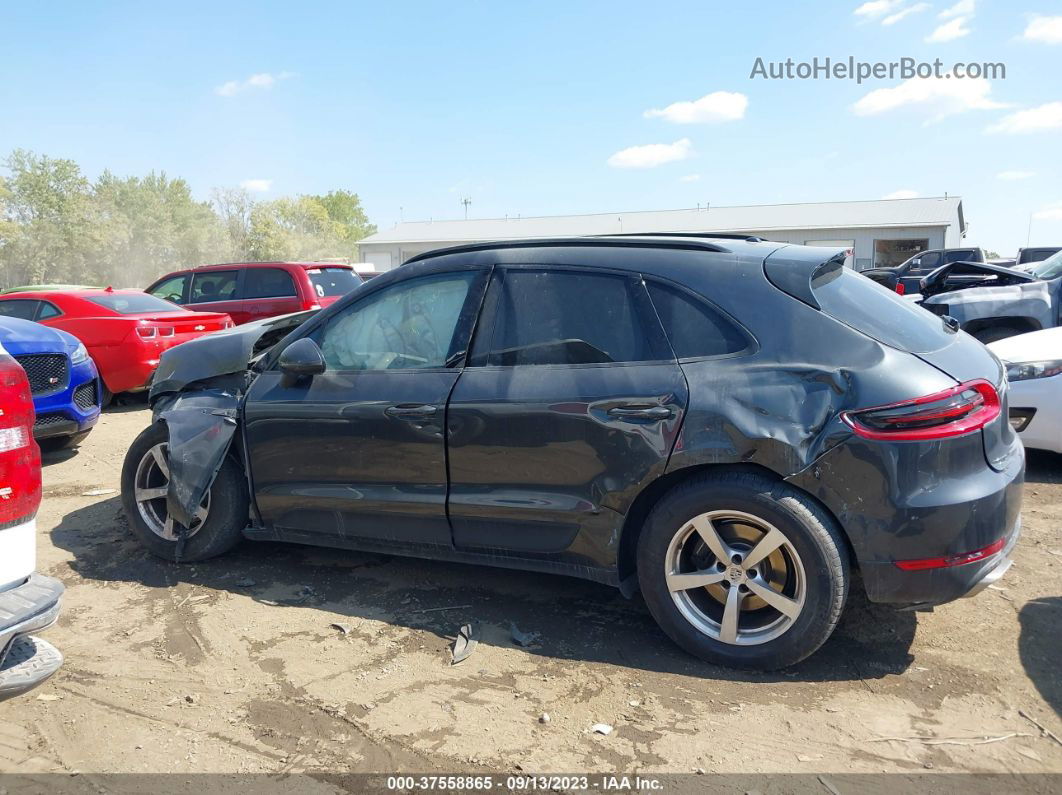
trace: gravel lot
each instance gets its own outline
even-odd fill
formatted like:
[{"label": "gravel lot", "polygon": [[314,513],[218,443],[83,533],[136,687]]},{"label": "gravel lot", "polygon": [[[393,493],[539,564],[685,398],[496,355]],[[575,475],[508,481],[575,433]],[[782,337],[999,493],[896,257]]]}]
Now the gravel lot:
[{"label": "gravel lot", "polygon": [[[1031,454],[1025,496],[1025,534],[1003,586],[928,614],[900,613],[853,599],[840,629],[818,654],[795,669],[770,676],[737,673],[698,662],[678,650],[656,629],[644,606],[602,586],[560,577],[306,547],[246,543],[224,558],[180,567],[149,558],[128,534],[117,493],[124,450],[151,416],[142,403],[110,410],[79,451],[46,455],[44,501],[39,517],[39,569],[67,584],[64,614],[47,636],[66,654],[65,668],[40,690],[0,705],[0,771],[43,772],[525,771],[716,772],[1062,772],[1062,745],[1036,728],[1034,720],[1061,738],[1062,676],[1058,662],[1062,621],[1062,457]],[[478,622],[482,639],[475,653],[459,666],[450,666],[450,639],[464,622]],[[538,641],[523,649],[510,641],[512,623]],[[598,722],[616,728],[608,737],[589,731]]]}]

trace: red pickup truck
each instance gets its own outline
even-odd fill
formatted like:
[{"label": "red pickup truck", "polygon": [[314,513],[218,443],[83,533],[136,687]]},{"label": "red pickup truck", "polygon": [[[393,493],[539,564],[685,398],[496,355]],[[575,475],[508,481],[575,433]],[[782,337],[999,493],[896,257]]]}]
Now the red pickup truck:
[{"label": "red pickup truck", "polygon": [[303,262],[254,262],[207,265],[171,273],[159,279],[146,289],[148,293],[196,311],[222,312],[228,314],[237,325],[269,317],[327,306],[363,282],[351,266],[343,264]]}]

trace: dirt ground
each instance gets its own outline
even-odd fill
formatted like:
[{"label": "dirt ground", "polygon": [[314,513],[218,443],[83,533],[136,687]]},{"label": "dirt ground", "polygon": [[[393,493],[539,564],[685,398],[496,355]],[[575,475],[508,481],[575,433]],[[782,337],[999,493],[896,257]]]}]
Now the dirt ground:
[{"label": "dirt ground", "polygon": [[[773,675],[742,674],[701,663],[678,650],[656,628],[643,605],[603,586],[561,577],[342,551],[248,542],[221,559],[182,567],[152,559],[132,540],[120,511],[119,474],[126,447],[151,416],[142,404],[111,409],[78,451],[46,455],[39,527],[39,569],[67,584],[63,617],[45,636],[66,654],[66,666],[40,689],[0,705],[0,772],[216,772],[435,771],[810,772],[1062,772],[1062,746],[1033,723],[1062,738],[1062,673],[1058,664],[1062,620],[1062,457],[1030,454],[1022,539],[1013,568],[998,587],[927,614],[900,613],[853,599],[838,632],[813,658],[794,669]],[[478,623],[482,640],[469,660],[451,667],[449,646],[461,623]],[[511,624],[538,637],[528,649],[511,642]],[[607,737],[590,730],[599,722],[615,727]]]}]

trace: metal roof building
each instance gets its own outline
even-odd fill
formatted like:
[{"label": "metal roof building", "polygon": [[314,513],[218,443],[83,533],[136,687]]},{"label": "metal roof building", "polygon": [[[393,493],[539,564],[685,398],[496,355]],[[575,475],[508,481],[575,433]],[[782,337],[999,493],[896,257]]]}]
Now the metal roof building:
[{"label": "metal roof building", "polygon": [[468,242],[644,232],[696,232],[745,233],[783,242],[849,247],[854,250],[854,266],[859,269],[899,264],[921,249],[961,246],[966,226],[960,197],[946,197],[721,207],[558,216],[410,222],[404,222],[363,239],[359,246],[360,260],[373,263],[377,270],[389,270],[423,251]]}]

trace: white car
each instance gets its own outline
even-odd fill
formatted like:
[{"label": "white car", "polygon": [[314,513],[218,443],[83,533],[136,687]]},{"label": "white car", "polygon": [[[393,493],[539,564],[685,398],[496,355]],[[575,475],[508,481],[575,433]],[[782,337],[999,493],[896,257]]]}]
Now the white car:
[{"label": "white car", "polygon": [[1026,447],[1062,453],[1062,326],[1005,338],[989,344],[988,348],[1005,363],[1010,384],[1009,397],[1009,419]]}]

